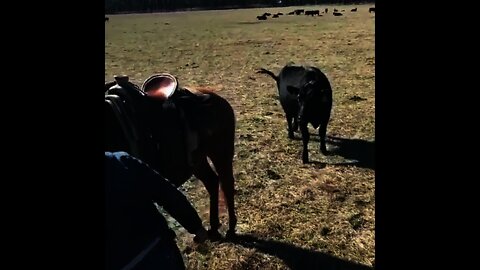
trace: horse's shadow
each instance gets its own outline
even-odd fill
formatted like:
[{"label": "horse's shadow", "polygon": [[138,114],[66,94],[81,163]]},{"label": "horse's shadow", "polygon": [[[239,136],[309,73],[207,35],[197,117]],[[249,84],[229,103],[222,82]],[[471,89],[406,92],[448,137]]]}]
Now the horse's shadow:
[{"label": "horse's shadow", "polygon": [[341,156],[346,159],[357,161],[350,164],[355,166],[364,168],[375,169],[375,141],[369,141],[358,139],[353,139],[343,138],[331,136],[327,136],[327,143],[331,146],[329,150],[331,154]]},{"label": "horse's shadow", "polygon": [[245,234],[241,235],[237,235],[231,242],[241,245],[248,248],[254,248],[261,252],[275,256],[284,261],[289,268],[293,270],[297,269],[302,270],[316,269],[361,270],[373,269],[372,267],[348,261],[320,252],[306,249],[290,244],[268,239],[262,239],[250,234]]}]

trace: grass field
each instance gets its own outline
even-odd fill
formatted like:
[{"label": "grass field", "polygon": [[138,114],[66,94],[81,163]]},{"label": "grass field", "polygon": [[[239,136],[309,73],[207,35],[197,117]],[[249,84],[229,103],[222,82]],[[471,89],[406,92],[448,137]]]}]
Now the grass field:
[{"label": "grass field", "polygon": [[[112,81],[115,74],[125,74],[138,84],[156,72],[168,72],[177,76],[182,86],[212,86],[233,105],[237,119],[234,167],[236,182],[236,206],[238,218],[238,233],[253,235],[264,240],[263,244],[242,245],[225,242],[194,245],[192,236],[177,226],[178,241],[189,269],[300,269],[298,260],[314,260],[326,254],[342,259],[372,266],[375,260],[375,171],[373,159],[375,136],[375,15],[367,13],[370,5],[359,5],[356,13],[350,13],[351,6],[336,6],[347,11],[341,18],[331,15],[334,6],[328,6],[330,12],[321,17],[302,16],[283,16],[265,21],[256,21],[256,16],[265,13],[288,12],[299,7],[120,15],[111,15],[109,22],[105,23],[105,81]],[[288,139],[285,118],[277,98],[278,94],[274,81],[269,77],[255,73],[255,68],[264,67],[276,73],[289,61],[317,66],[327,75],[333,87],[334,101],[332,116],[327,132],[330,137],[327,146],[337,154],[326,157],[319,152],[318,136],[312,136],[309,146],[311,163],[303,165],[301,161],[302,141]],[[194,178],[182,188],[208,226],[208,194],[200,182]],[[223,225],[221,230],[225,232],[228,219],[225,212],[221,217]],[[326,6],[311,6],[304,9],[322,9]],[[318,133],[310,126],[311,134]]]}]

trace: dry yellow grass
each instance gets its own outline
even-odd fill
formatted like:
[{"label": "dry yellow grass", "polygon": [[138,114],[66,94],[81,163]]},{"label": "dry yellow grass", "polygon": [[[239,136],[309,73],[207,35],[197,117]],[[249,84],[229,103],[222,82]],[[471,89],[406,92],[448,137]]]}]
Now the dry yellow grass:
[{"label": "dry yellow grass", "polygon": [[[348,12],[353,6],[337,6],[348,11],[343,17],[332,17],[333,6],[329,6],[330,13],[321,17],[299,16],[283,16],[258,22],[255,17],[265,12],[288,12],[299,7],[212,11],[181,12],[164,14],[119,15],[111,17],[106,25],[105,56],[105,80],[111,81],[114,74],[128,74],[134,82],[140,83],[155,72],[168,72],[178,77],[181,85],[187,86],[216,88],[234,106],[237,122],[234,168],[236,180],[236,203],[239,234],[251,234],[269,241],[278,241],[309,250],[368,265],[374,263],[375,195],[375,173],[371,159],[375,138],[375,15],[367,13],[370,5],[359,5],[357,13]],[[319,67],[329,77],[334,93],[334,107],[327,135],[348,139],[348,144],[339,145],[340,155],[325,157],[319,152],[318,137],[313,136],[309,146],[311,164],[303,165],[301,161],[301,141],[287,139],[286,121],[277,98],[276,86],[271,78],[254,73],[261,66],[277,73],[289,60],[299,64],[309,64]],[[288,258],[280,254],[275,255],[261,249],[233,243],[209,243],[194,247],[192,237],[176,224],[178,241],[189,269],[287,269],[295,267]],[[193,178],[183,188],[207,225],[208,221],[208,194],[200,182]],[[228,219],[224,213],[221,218],[223,224],[227,226]],[[355,100],[355,95],[367,100]],[[327,145],[333,149],[334,140]],[[325,8],[320,6],[305,9]]]}]

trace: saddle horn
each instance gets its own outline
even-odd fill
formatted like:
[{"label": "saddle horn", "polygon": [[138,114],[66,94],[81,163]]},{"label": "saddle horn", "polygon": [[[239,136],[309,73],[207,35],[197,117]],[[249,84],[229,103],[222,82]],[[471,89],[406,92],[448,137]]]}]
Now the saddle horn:
[{"label": "saddle horn", "polygon": [[156,74],[151,76],[145,80],[141,88],[141,89],[147,96],[164,100],[168,99],[176,90],[178,86],[178,81],[173,75],[166,73]]}]

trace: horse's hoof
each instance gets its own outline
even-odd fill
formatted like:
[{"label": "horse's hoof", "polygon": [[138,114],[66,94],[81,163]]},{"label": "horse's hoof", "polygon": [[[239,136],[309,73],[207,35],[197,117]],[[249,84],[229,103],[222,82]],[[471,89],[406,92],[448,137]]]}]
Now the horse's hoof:
[{"label": "horse's hoof", "polygon": [[325,156],[331,156],[329,155],[333,154],[325,149],[320,151],[322,152],[321,153]]},{"label": "horse's hoof", "polygon": [[236,234],[234,230],[228,230],[226,234],[226,239],[229,240],[235,240],[237,235]]},{"label": "horse's hoof", "polygon": [[208,236],[209,240],[213,242],[218,241],[222,239],[222,235],[216,230],[208,230]]}]

